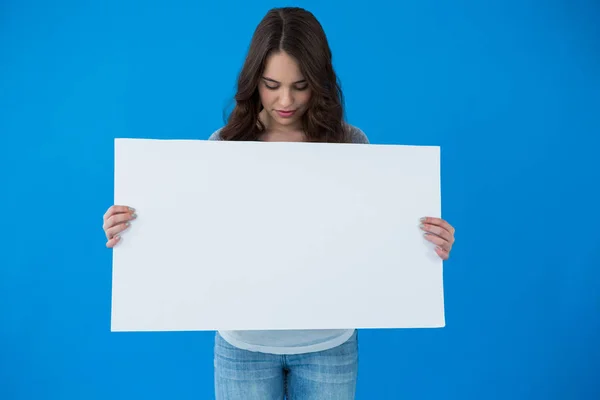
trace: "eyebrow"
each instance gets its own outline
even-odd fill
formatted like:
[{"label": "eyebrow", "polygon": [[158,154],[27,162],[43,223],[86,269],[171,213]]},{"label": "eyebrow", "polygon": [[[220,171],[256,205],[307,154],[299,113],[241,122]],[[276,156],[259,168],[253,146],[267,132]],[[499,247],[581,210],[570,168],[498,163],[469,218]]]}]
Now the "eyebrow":
[{"label": "eyebrow", "polygon": [[[275,83],[279,84],[281,83],[273,79],[266,77],[263,76],[262,79]],[[303,83],[307,82],[306,81],[306,79],[304,79],[294,82],[294,84]]]}]

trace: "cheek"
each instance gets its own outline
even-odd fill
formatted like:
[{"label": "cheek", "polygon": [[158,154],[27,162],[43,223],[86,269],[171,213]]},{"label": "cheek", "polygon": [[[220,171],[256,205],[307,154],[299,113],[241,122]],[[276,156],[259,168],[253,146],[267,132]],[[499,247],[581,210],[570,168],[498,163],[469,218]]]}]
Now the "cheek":
[{"label": "cheek", "polygon": [[267,106],[272,103],[273,96],[272,92],[267,90],[261,86],[260,88],[259,86],[259,94],[260,100],[263,106]]},{"label": "cheek", "polygon": [[296,99],[298,104],[300,104],[305,107],[307,106],[310,101],[311,97],[311,92],[312,91],[308,90],[304,92],[299,92]]}]

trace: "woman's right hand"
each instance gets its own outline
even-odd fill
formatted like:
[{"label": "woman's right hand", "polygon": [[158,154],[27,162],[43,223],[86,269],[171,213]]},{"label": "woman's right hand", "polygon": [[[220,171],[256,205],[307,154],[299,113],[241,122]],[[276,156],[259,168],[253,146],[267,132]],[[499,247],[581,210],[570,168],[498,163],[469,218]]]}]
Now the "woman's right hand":
[{"label": "woman's right hand", "polygon": [[103,217],[103,229],[107,238],[106,247],[113,248],[119,241],[121,232],[129,227],[130,221],[136,218],[135,209],[127,206],[113,205],[106,212]]}]

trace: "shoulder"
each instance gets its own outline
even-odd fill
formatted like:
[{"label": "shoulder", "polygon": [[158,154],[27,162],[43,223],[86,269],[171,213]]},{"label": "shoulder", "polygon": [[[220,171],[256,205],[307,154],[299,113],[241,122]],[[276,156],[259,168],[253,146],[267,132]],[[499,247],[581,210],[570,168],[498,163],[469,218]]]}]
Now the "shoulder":
[{"label": "shoulder", "polygon": [[220,131],[221,133],[222,128],[220,128],[215,131],[209,136],[208,140],[221,140]]},{"label": "shoulder", "polygon": [[350,124],[346,123],[345,122],[345,127],[348,133],[349,137],[349,143],[365,144],[369,144],[369,140],[366,134],[359,128]]}]

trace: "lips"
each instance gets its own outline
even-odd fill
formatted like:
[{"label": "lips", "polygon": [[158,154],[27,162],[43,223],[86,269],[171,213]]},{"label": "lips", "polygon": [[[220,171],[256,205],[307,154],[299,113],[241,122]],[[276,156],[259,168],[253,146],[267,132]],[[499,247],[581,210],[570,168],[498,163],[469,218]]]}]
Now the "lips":
[{"label": "lips", "polygon": [[294,110],[287,111],[281,110],[276,110],[276,111],[280,117],[287,118],[288,118],[294,115],[296,111]]}]

